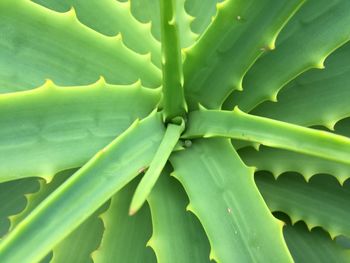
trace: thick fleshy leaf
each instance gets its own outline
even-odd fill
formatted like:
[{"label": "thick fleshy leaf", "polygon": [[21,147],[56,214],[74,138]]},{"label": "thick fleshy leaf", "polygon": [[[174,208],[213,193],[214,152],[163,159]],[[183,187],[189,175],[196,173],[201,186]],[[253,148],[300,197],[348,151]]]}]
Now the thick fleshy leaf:
[{"label": "thick fleshy leaf", "polygon": [[276,50],[267,54],[255,63],[244,79],[243,84],[243,92],[236,92],[232,95],[231,110],[236,104],[243,110],[248,112],[262,102],[268,100],[275,101],[279,90],[290,81],[305,71],[312,68],[324,69],[324,62],[327,56],[350,39],[350,16],[348,15],[350,11],[350,1],[346,0],[331,1],[327,0],[308,0],[306,3],[281,32],[281,39],[277,39]]},{"label": "thick fleshy leaf", "polygon": [[59,12],[68,12],[71,8],[71,4],[69,3],[73,0],[62,0],[58,1],[54,0],[29,0],[36,3],[53,10]]},{"label": "thick fleshy leaf", "polygon": [[92,263],[94,262],[91,256],[92,252],[96,250],[101,242],[102,236],[105,230],[102,221],[99,216],[108,206],[108,202],[97,210],[76,229],[57,245],[53,248],[52,258],[49,263],[78,263],[76,262]]},{"label": "thick fleshy leaf", "polygon": [[62,171],[55,175],[51,181],[47,183],[41,179],[36,179],[38,182],[38,187],[35,192],[30,193],[25,196],[27,201],[25,208],[19,213],[10,217],[11,225],[10,230],[13,230],[16,225],[17,225],[25,218],[44,200],[72,175],[76,172],[76,169],[72,169],[68,170]]},{"label": "thick fleshy leaf", "polygon": [[276,179],[281,174],[287,172],[296,172],[301,174],[308,181],[314,174],[329,174],[335,177],[341,184],[350,177],[350,165],[328,160],[321,158],[315,157],[290,151],[260,146],[258,151],[251,147],[247,147],[239,150],[239,154],[242,159],[247,165],[256,167],[260,171],[270,171]]},{"label": "thick fleshy leaf", "polygon": [[133,196],[129,211],[129,214],[132,215],[136,213],[146,200],[166,164],[169,157],[176,145],[185,126],[183,119],[180,125],[173,124],[171,123],[167,126],[164,137],[151,163],[145,174],[142,178]]},{"label": "thick fleshy leaf", "polygon": [[191,48],[185,52],[184,71],[184,76],[185,80],[184,85],[187,101],[191,109],[198,107],[198,102],[207,107],[213,109],[218,109],[222,104],[228,95],[235,89],[241,89],[243,76],[256,60],[265,50],[274,48],[275,39],[282,28],[289,19],[301,5],[305,0],[282,0],[278,1],[266,0],[228,0],[217,4],[217,13],[207,30]]},{"label": "thick fleshy leaf", "polygon": [[34,90],[0,95],[0,181],[8,181],[16,178],[37,176],[49,179],[58,171],[81,166],[99,150],[127,128],[135,119],[144,117],[152,111],[160,97],[159,91],[141,88],[139,83],[129,86],[116,86],[105,84],[102,80],[89,86],[59,88],[49,81],[43,86]]},{"label": "thick fleshy leaf", "polygon": [[319,228],[315,228],[310,232],[305,225],[301,221],[293,226],[288,225],[284,229],[284,235],[289,248],[294,259],[295,263],[316,262],[321,263],[328,263],[332,262],[343,263],[350,263],[350,251],[343,248],[336,244],[325,231]]},{"label": "thick fleshy leaf", "polygon": [[68,11],[72,6],[75,10],[79,21],[85,25],[103,34],[110,36],[114,36],[120,33],[125,44],[129,48],[139,53],[144,54],[151,53],[152,62],[159,66],[160,66],[160,43],[152,36],[151,31],[150,24],[141,23],[133,17],[130,11],[130,2],[122,3],[115,0],[59,0],[35,0],[33,1],[51,9],[63,12]]},{"label": "thick fleshy leaf", "polygon": [[302,176],[294,173],[290,173],[282,175],[276,180],[269,173],[258,173],[255,179],[258,187],[271,211],[281,211],[289,215],[293,223],[302,219],[310,229],[317,226],[323,227],[330,235],[333,238],[340,235],[344,235],[350,238],[350,211],[348,208],[350,205],[350,181],[346,181],[342,187],[334,178],[328,175],[317,175],[311,178],[308,184]]},{"label": "thick fleshy leaf", "polygon": [[8,182],[0,183],[0,235],[0,239],[6,234],[10,228],[11,223],[9,217],[18,214],[26,208],[27,204],[27,196],[34,192],[38,190],[40,186],[37,178],[25,178]]},{"label": "thick fleshy leaf", "polygon": [[335,126],[335,132],[338,134],[349,137],[350,139],[350,117],[348,118],[346,118],[338,122]]},{"label": "thick fleshy leaf", "polygon": [[143,262],[145,263],[156,262],[155,256],[151,248],[146,247],[147,242],[151,236],[152,228],[150,213],[148,206],[143,206],[135,216],[131,217],[128,214],[129,203],[136,186],[139,180],[134,180],[127,185],[120,191],[112,197],[110,205],[107,211],[100,216],[104,224],[105,229],[100,247],[93,254],[93,259],[95,263],[106,263],[125,262],[136,263]]},{"label": "thick fleshy leaf", "polygon": [[179,39],[178,28],[178,21],[175,15],[176,0],[160,0],[161,25],[162,55],[162,69],[163,75],[162,84],[164,114],[164,118],[169,121],[178,116],[183,116],[187,108],[184,96],[183,85],[183,79],[182,62]]},{"label": "thick fleshy leaf", "polygon": [[202,110],[190,112],[189,117],[188,125],[183,138],[210,137],[227,137],[255,142],[268,146],[289,150],[314,156],[350,165],[350,138],[319,130],[304,127],[270,119],[247,114],[237,108],[233,111]]},{"label": "thick fleshy leaf", "polygon": [[0,92],[8,92],[17,90],[30,89],[42,85],[47,77],[60,85],[86,85],[95,81],[102,75],[108,82],[116,84],[131,84],[140,79],[143,84],[149,87],[158,87],[161,83],[160,70],[150,62],[150,57],[133,52],[124,45],[120,36],[110,37],[100,34],[81,24],[77,19],[73,10],[66,13],[57,13],[34,3],[30,1],[18,0],[1,0],[0,8]]},{"label": "thick fleshy leaf", "polygon": [[164,128],[160,114],[153,114],[140,122],[136,122],[121,135],[99,152],[88,162],[47,198],[21,222],[15,228],[0,244],[0,262],[34,262],[39,260],[47,254],[50,250],[75,229],[98,208],[120,189],[137,176],[140,170],[149,165],[164,135]]},{"label": "thick fleshy leaf", "polygon": [[131,12],[134,17],[139,21],[143,23],[150,23],[151,27],[151,31],[153,35],[156,39],[160,41],[161,37],[160,28],[160,9],[159,0],[118,0],[121,2],[128,2],[130,1]]},{"label": "thick fleshy leaf", "polygon": [[177,180],[169,176],[170,169],[166,168],[163,172],[148,199],[151,211],[153,228],[153,233],[148,245],[152,247],[156,254],[158,262],[177,263],[200,263],[209,262],[209,243],[201,225],[196,217],[192,214],[187,212],[185,208],[188,203],[188,199],[182,187]]},{"label": "thick fleshy leaf", "polygon": [[275,262],[293,262],[282,237],[282,225],[270,213],[254,183],[253,170],[245,166],[233,148],[229,140],[219,139],[205,139],[193,141],[192,146],[183,151],[175,152],[170,159],[174,169],[174,175],[182,184],[189,197],[190,202],[187,209],[192,211],[200,220],[208,237],[211,247],[210,258],[220,262],[258,262],[262,261]]},{"label": "thick fleshy leaf", "polygon": [[175,15],[177,20],[179,31],[180,46],[181,48],[185,48],[191,46],[197,40],[198,36],[197,34],[193,32],[191,28],[191,24],[193,20],[193,17],[189,15],[186,9],[186,4],[187,0],[176,0],[175,3],[176,4],[175,9]]},{"label": "thick fleshy leaf", "polygon": [[297,124],[305,126],[322,125],[328,128],[333,129],[336,122],[346,117],[350,117],[350,67],[348,61],[350,58],[350,42],[333,53],[325,62],[325,69],[321,71],[317,70],[310,70],[293,81],[278,93],[278,102],[266,102],[262,104],[253,111],[253,114]]},{"label": "thick fleshy leaf", "polygon": [[[131,0],[130,2],[132,14],[140,21],[144,23],[151,23],[152,33],[156,39],[161,40],[161,34],[160,9],[159,0]],[[196,39],[197,35],[190,30],[190,24],[192,19],[190,15],[188,15],[185,9],[185,4],[186,0],[176,0],[174,3],[175,15],[175,19],[177,23],[179,32],[179,43],[182,48],[190,46]]]},{"label": "thick fleshy leaf", "polygon": [[187,0],[185,3],[185,8],[188,13],[193,17],[193,22],[192,20],[191,27],[192,31],[198,34],[202,34],[207,28],[212,21],[212,19],[215,15],[217,10],[216,7],[217,7],[217,3],[224,1],[222,0]]},{"label": "thick fleshy leaf", "polygon": [[[41,263],[46,262],[92,262],[90,255],[97,247],[102,237],[103,227],[102,222],[96,217],[101,213],[101,209],[99,209],[67,237],[56,246]],[[41,186],[33,192],[25,195],[27,203],[25,207],[20,213],[10,217],[11,223],[11,229],[12,229],[29,214],[47,197],[55,190],[76,171],[73,169],[56,174],[53,180],[48,184],[46,184],[42,181],[30,178],[21,180],[21,181],[36,180],[36,183]],[[30,187],[30,183],[25,186]],[[80,241],[84,239],[84,243]]]}]

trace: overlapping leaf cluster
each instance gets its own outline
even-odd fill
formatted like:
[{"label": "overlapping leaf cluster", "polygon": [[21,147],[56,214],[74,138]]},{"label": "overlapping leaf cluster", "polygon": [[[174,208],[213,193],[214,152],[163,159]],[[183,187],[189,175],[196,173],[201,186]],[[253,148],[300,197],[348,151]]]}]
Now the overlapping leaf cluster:
[{"label": "overlapping leaf cluster", "polygon": [[252,262],[350,262],[350,153],[350,16],[350,2],[346,0],[170,0],[139,0],[127,1],[105,0],[0,0],[0,262]]}]

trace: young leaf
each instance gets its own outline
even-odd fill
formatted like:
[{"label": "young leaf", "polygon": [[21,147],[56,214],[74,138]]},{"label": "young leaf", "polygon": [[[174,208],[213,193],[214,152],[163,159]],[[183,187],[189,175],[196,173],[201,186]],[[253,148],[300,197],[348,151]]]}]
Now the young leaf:
[{"label": "young leaf", "polygon": [[177,19],[175,14],[176,0],[160,0],[161,26],[162,52],[163,88],[162,86],[163,96],[164,118],[168,121],[176,117],[183,116],[186,110],[186,103],[184,98],[183,83],[182,61],[179,43]]},{"label": "young leaf", "polygon": [[142,178],[134,193],[130,207],[129,211],[129,215],[134,215],[141,207],[146,200],[148,196],[151,192],[167,161],[174,148],[179,140],[180,136],[184,129],[184,122],[182,119],[180,125],[169,123],[166,129],[165,134],[158,149],[150,165],[145,174]]}]

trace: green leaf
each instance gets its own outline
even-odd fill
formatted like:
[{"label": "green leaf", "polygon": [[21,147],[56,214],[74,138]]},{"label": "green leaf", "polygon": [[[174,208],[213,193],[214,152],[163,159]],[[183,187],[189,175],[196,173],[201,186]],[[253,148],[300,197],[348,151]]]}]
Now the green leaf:
[{"label": "green leaf", "polygon": [[289,150],[314,156],[350,165],[350,138],[323,131],[308,128],[270,119],[247,114],[241,111],[236,107],[234,111],[199,110],[190,113],[187,128],[183,138],[206,137],[227,137],[257,142],[267,146]]},{"label": "green leaf", "polygon": [[129,86],[115,86],[107,84],[102,80],[90,86],[60,88],[50,82],[39,88],[29,91],[0,95],[0,145],[0,182],[11,180],[16,178],[36,176],[43,177],[49,180],[56,172],[70,168],[80,167],[100,149],[122,132],[137,118],[141,118],[147,116],[159,101],[160,96],[159,91],[141,88],[139,83]]},{"label": "green leaf", "polygon": [[185,93],[190,109],[198,108],[198,102],[207,107],[213,109],[218,109],[222,104],[228,95],[235,89],[242,89],[241,85],[243,77],[247,71],[261,54],[268,49],[273,49],[276,37],[285,24],[301,5],[305,0],[282,0],[278,1],[264,0],[228,0],[217,4],[217,13],[213,21],[206,31],[196,43],[185,53],[186,57],[184,63]]},{"label": "green leaf", "polygon": [[[152,33],[156,39],[161,40],[161,34],[160,9],[159,0],[130,0],[131,10],[133,15],[140,21],[144,23],[151,23]],[[176,0],[174,3],[175,14],[178,27],[179,35],[179,44],[181,48],[187,47],[194,43],[197,37],[197,35],[190,30],[190,24],[192,20],[191,16],[186,13],[185,6],[186,0]]]},{"label": "green leaf", "polygon": [[160,9],[159,0],[127,0],[123,1],[119,0],[121,2],[130,2],[131,12],[134,17],[139,21],[142,23],[149,23],[151,26],[151,32],[154,37],[158,40],[160,41],[161,37],[160,28]]},{"label": "green leaf", "polygon": [[175,0],[160,0],[161,24],[162,52],[163,87],[162,88],[163,96],[164,118],[168,121],[179,116],[183,116],[187,108],[184,97],[182,63],[177,26],[177,18],[175,15]]},{"label": "green leaf", "polygon": [[349,249],[350,249],[350,238],[348,238],[344,236],[340,236],[335,239],[335,240],[337,243],[338,244],[344,248]]},{"label": "green leaf", "polygon": [[346,136],[350,138],[350,117],[348,118],[346,118],[340,121],[335,125],[335,129],[336,133],[341,135]]},{"label": "green leaf", "polygon": [[120,191],[112,197],[110,206],[106,212],[101,217],[103,221],[105,229],[100,247],[93,254],[93,259],[95,263],[105,263],[126,262],[130,263],[149,262],[156,262],[155,256],[152,250],[146,247],[147,242],[151,236],[152,230],[150,211],[147,205],[142,207],[136,215],[132,217],[128,216],[128,206],[133,193],[139,180],[134,180],[127,185]]},{"label": "green leaf", "polygon": [[183,132],[185,125],[182,119],[180,125],[172,124],[171,123],[167,126],[164,137],[148,169],[137,187],[133,196],[129,211],[129,215],[133,215],[139,210],[146,200],[166,164],[167,161],[178,141],[182,132]]},{"label": "green leaf", "polygon": [[131,84],[140,79],[143,84],[148,87],[159,87],[161,83],[160,70],[150,62],[150,57],[138,54],[128,49],[123,43],[120,35],[112,37],[102,35],[81,24],[77,19],[73,10],[66,13],[57,13],[29,1],[17,0],[1,0],[0,5],[0,62],[0,92],[8,92],[17,90],[30,89],[41,85],[47,77],[60,85],[85,85],[95,82],[102,74],[110,84]]},{"label": "green leaf", "polygon": [[75,173],[77,169],[72,169],[68,170],[62,171],[56,174],[50,182],[45,182],[44,180],[36,179],[38,184],[38,189],[35,191],[30,193],[25,196],[27,203],[24,209],[19,213],[15,215],[10,217],[11,225],[10,231],[12,230],[25,218],[44,200],[62,184],[73,174]]},{"label": "green leaf", "polygon": [[336,236],[343,235],[350,237],[350,212],[348,208],[350,205],[350,181],[346,181],[342,187],[333,177],[326,175],[317,175],[312,177],[307,184],[302,176],[294,173],[289,173],[282,175],[276,180],[269,174],[261,173],[256,176],[255,180],[259,189],[271,211],[281,211],[288,214],[293,223],[302,220],[306,223],[309,229],[320,226],[327,230],[333,240]]},{"label": "green leaf", "polygon": [[[57,245],[49,255],[52,257],[48,262],[63,262],[67,263],[72,262],[91,262],[90,253],[95,250],[101,240],[103,229],[101,222],[97,217],[105,208],[104,207],[98,210],[62,241]],[[10,217],[11,221],[11,230],[17,225],[27,216],[46,198],[64,182],[77,170],[73,169],[57,173],[51,182],[47,184],[39,180],[40,188],[35,192],[26,194],[27,204],[24,210],[18,214]],[[21,179],[24,181],[30,179]],[[84,243],[80,241],[84,239]]]},{"label": "green leaf", "polygon": [[50,9],[54,10],[58,12],[66,12],[70,10],[71,6],[71,1],[73,0],[59,0],[61,1],[53,0],[30,0],[33,2],[41,5]]},{"label": "green leaf", "polygon": [[135,122],[130,128],[99,152],[34,210],[0,243],[0,262],[34,262],[40,260],[50,249],[56,245],[77,227],[114,194],[136,176],[142,168],[149,165],[164,135],[164,127],[162,123],[160,114],[154,114],[140,122]]},{"label": "green leaf", "polygon": [[39,181],[35,178],[26,178],[24,179],[15,180],[10,182],[0,183],[0,236],[0,240],[7,233],[10,228],[10,218],[24,210],[27,204],[27,196],[32,193],[37,191],[39,187]]},{"label": "green leaf", "polygon": [[101,219],[98,216],[107,208],[108,202],[96,211],[77,228],[54,248],[52,258],[49,263],[75,263],[79,262],[90,263],[95,262],[92,260],[91,253],[96,250],[99,245],[101,241],[104,230],[104,226]]},{"label": "green leaf", "polygon": [[[54,10],[61,11],[67,11],[71,5],[75,10],[79,21],[85,25],[105,35],[114,36],[120,33],[126,46],[136,52],[143,54],[151,53],[152,62],[159,66],[161,61],[160,56],[160,43],[151,35],[151,25],[141,23],[133,17],[130,11],[130,2],[122,3],[115,0],[68,0],[40,1],[36,0],[35,2],[48,7]],[[62,6],[69,6],[65,8],[62,8]]]},{"label": "green leaf", "polygon": [[[55,247],[49,255],[51,257],[49,262],[63,262],[67,263],[72,262],[91,262],[90,253],[95,250],[99,243],[103,232],[103,227],[100,221],[96,216],[101,213],[101,209],[99,209],[75,230]],[[21,213],[10,217],[11,221],[11,229],[12,229],[29,214],[47,197],[65,181],[76,171],[72,169],[56,174],[53,180],[48,184],[40,183],[40,187],[38,191],[26,195],[27,205]],[[84,242],[80,242],[80,240],[84,240]],[[27,178],[22,180],[28,180]]]},{"label": "green leaf", "polygon": [[178,24],[179,37],[180,41],[180,46],[181,48],[185,48],[191,46],[197,40],[198,36],[198,35],[191,30],[191,24],[194,18],[188,14],[186,8],[185,8],[187,0],[175,0],[175,5],[176,3],[175,10],[175,14]]},{"label": "green leaf", "polygon": [[271,172],[274,176],[276,178],[283,173],[288,172],[296,172],[300,174],[308,181],[313,175],[322,173],[334,176],[338,181],[341,184],[350,177],[349,169],[349,165],[334,161],[330,161],[325,159],[320,158],[289,151],[261,146],[260,145],[259,150],[255,150],[251,147],[244,148],[239,150],[239,154],[242,159],[247,165],[256,167],[260,171],[264,170]]},{"label": "green leaf", "polygon": [[222,0],[187,0],[185,3],[185,9],[187,10],[188,14],[192,16],[193,18],[193,22],[192,20],[191,27],[192,31],[200,35],[204,32],[212,21],[212,19],[216,13],[217,9],[216,10],[217,3],[224,1]]},{"label": "green leaf", "polygon": [[259,60],[255,64],[245,77],[243,84],[243,92],[232,94],[231,110],[236,104],[244,111],[249,111],[262,102],[268,100],[276,101],[278,91],[286,84],[303,72],[312,68],[324,69],[324,62],[327,56],[350,39],[350,16],[348,15],[350,11],[350,1],[346,0],[333,1],[323,0],[309,0],[293,18],[281,33],[281,41],[277,40],[276,46],[276,50],[267,54]]},{"label": "green leaf", "polygon": [[170,176],[170,170],[167,166],[161,175],[148,199],[151,211],[153,230],[153,234],[147,245],[152,247],[156,254],[158,262],[177,263],[179,262],[184,263],[197,263],[209,262],[209,243],[201,225],[197,218],[192,214],[187,212],[185,208],[188,202],[187,196],[179,182]]},{"label": "green leaf", "polygon": [[183,151],[175,152],[170,159],[174,167],[174,175],[182,184],[190,199],[190,203],[188,207],[200,220],[208,237],[211,247],[210,258],[220,262],[293,262],[282,237],[282,225],[270,213],[254,183],[253,170],[244,165],[233,148],[229,140],[217,139],[194,140],[192,146]]},{"label": "green leaf", "polygon": [[329,236],[326,232],[319,228],[315,228],[310,232],[302,222],[300,222],[293,226],[289,226],[289,225],[284,228],[284,235],[289,248],[296,263],[314,262],[323,263],[335,262],[340,263],[350,263],[350,254],[349,250],[346,250],[337,245]]},{"label": "green leaf", "polygon": [[301,125],[305,126],[322,125],[330,129],[334,129],[335,123],[344,118],[350,116],[350,69],[348,61],[350,58],[350,42],[334,52],[326,61],[324,70],[311,70],[302,75],[287,85],[278,95],[278,102],[265,102],[251,112],[255,115],[258,115]]}]

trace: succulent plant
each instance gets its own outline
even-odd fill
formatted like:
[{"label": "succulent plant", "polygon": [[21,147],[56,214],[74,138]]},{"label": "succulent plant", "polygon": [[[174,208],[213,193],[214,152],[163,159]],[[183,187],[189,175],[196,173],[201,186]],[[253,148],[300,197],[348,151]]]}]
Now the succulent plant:
[{"label": "succulent plant", "polygon": [[0,0],[0,235],[0,263],[66,262],[176,262],[350,262],[350,138],[350,0],[134,0],[130,1],[102,0]]}]

